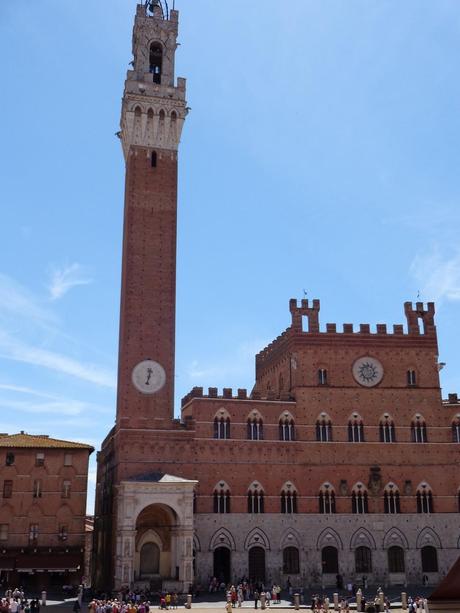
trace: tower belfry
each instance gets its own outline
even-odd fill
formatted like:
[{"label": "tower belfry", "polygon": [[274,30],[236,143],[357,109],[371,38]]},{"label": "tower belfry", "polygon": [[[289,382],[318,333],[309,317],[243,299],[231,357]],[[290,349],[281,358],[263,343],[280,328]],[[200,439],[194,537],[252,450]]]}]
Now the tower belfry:
[{"label": "tower belfry", "polygon": [[128,71],[123,98],[120,133],[126,165],[126,181],[121,306],[117,414],[118,428],[166,427],[166,420],[173,418],[176,269],[177,181],[177,151],[186,114],[185,79],[180,78],[175,83],[175,56],[178,32],[178,12],[164,7],[158,1],[138,4],[133,33],[133,69]]}]

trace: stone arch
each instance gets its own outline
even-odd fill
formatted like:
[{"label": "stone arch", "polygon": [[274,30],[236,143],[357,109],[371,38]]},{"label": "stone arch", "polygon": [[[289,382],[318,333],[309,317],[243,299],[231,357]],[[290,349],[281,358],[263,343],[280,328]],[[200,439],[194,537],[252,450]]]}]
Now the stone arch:
[{"label": "stone arch", "polygon": [[248,551],[252,547],[261,547],[266,550],[270,550],[270,544],[269,539],[267,535],[264,531],[259,528],[253,528],[248,534],[245,540],[244,545],[244,549]]},{"label": "stone arch", "polygon": [[317,550],[320,550],[328,546],[335,546],[338,550],[343,550],[343,544],[342,540],[339,535],[334,529],[330,528],[325,528],[319,535],[317,541]]},{"label": "stone arch", "polygon": [[287,547],[296,547],[300,550],[302,540],[300,535],[298,531],[292,528],[287,528],[282,535],[280,541],[280,549],[282,550]]},{"label": "stone arch", "polygon": [[407,538],[397,527],[393,527],[388,530],[383,539],[383,548],[387,549],[392,546],[400,546],[405,550],[409,549],[409,543]]},{"label": "stone arch", "polygon": [[262,415],[259,410],[255,409],[253,409],[248,413],[247,418],[247,420],[250,421],[258,420],[263,422],[264,420]]},{"label": "stone arch", "polygon": [[443,548],[441,542],[439,535],[430,527],[426,527],[422,529],[417,537],[416,548],[420,549],[425,546],[431,545],[439,549]]},{"label": "stone arch", "polygon": [[375,540],[372,534],[365,528],[363,527],[356,530],[352,536],[350,540],[350,549],[353,550],[361,546],[366,546],[373,550],[377,549]]},{"label": "stone arch", "polygon": [[154,529],[150,529],[145,532],[142,535],[138,540],[136,544],[136,551],[140,551],[145,544],[152,543],[156,544],[161,552],[163,549],[163,543],[160,537]]},{"label": "stone arch", "polygon": [[295,419],[291,412],[287,410],[284,410],[279,416],[279,421],[282,421],[289,420],[293,422],[295,422]]},{"label": "stone arch", "polygon": [[195,552],[201,552],[201,543],[199,538],[197,534],[195,532],[193,539],[193,547]]},{"label": "stone arch", "polygon": [[212,551],[220,547],[226,547],[232,551],[236,551],[236,546],[234,538],[230,531],[226,528],[222,527],[213,534],[210,541],[209,550]]},{"label": "stone arch", "polygon": [[280,491],[281,492],[285,491],[286,492],[290,491],[291,492],[297,492],[298,494],[298,491],[295,485],[292,481],[286,481],[281,488]]},{"label": "stone arch", "polygon": [[214,419],[230,419],[231,417],[229,412],[226,408],[222,407],[215,412]]}]

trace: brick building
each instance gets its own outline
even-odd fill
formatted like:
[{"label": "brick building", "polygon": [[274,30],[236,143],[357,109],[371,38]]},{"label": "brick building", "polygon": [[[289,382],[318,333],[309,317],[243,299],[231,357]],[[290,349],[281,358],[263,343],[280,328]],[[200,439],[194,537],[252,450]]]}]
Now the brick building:
[{"label": "brick building", "polygon": [[44,435],[30,435],[22,432],[14,435],[0,434],[0,481],[1,485],[0,514],[0,581],[5,586],[23,586],[29,589],[46,589],[71,584],[80,584],[84,571],[85,523],[88,465],[89,456],[94,449],[89,445],[50,438]]},{"label": "brick building", "polygon": [[338,576],[356,581],[364,575],[371,581],[387,585],[422,582],[422,575],[435,584],[458,557],[460,544],[459,490],[460,486],[460,404],[454,394],[444,403],[441,397],[434,304],[404,304],[406,326],[378,324],[374,330],[364,323],[356,331],[351,324],[319,326],[320,301],[290,301],[290,326],[256,357],[256,378],[252,392],[196,388],[183,399],[181,420],[173,419],[177,190],[177,149],[186,112],[184,79],[174,80],[174,58],[178,28],[178,14],[155,2],[138,5],[133,36],[134,61],[125,85],[120,133],[126,162],[126,179],[117,418],[99,453],[95,527],[95,585],[100,587],[149,584],[184,590],[192,580],[206,582],[212,574],[227,580],[243,576],[254,579],[312,585],[334,585]]}]

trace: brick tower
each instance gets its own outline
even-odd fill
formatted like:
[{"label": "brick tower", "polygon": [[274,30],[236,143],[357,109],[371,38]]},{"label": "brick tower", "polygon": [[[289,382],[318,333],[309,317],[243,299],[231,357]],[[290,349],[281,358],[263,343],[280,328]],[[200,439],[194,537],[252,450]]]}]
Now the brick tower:
[{"label": "brick tower", "polygon": [[117,425],[122,428],[153,427],[160,427],[173,417],[174,375],[176,244],[177,208],[177,149],[186,113],[185,79],[174,80],[174,64],[178,30],[178,12],[164,9],[159,2],[148,2],[137,7],[133,36],[133,69],[128,72],[123,99],[120,136],[126,162],[126,181],[119,352]]}]

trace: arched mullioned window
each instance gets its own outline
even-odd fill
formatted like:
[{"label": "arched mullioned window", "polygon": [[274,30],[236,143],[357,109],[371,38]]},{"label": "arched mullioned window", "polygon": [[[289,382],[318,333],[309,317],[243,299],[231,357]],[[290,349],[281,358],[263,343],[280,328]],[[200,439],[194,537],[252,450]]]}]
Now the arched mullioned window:
[{"label": "arched mullioned window", "polygon": [[379,427],[380,441],[386,443],[391,443],[396,442],[394,421],[389,414],[385,414],[380,421]]},{"label": "arched mullioned window", "polygon": [[231,497],[230,490],[228,486],[225,482],[220,482],[216,486],[213,493],[214,513],[230,513],[230,507]]},{"label": "arched mullioned window", "polygon": [[384,512],[387,514],[400,514],[400,496],[399,491],[396,485],[391,483],[385,487],[384,494]]},{"label": "arched mullioned window", "polygon": [[432,491],[429,485],[423,482],[417,489],[416,497],[417,503],[417,513],[426,514],[433,513],[433,498]]},{"label": "arched mullioned window", "polygon": [[460,443],[460,415],[456,415],[452,423],[452,438],[453,442],[458,443]]},{"label": "arched mullioned window", "polygon": [[230,418],[228,414],[219,412],[214,419],[214,439],[230,439]]},{"label": "arched mullioned window", "polygon": [[364,442],[364,428],[362,419],[359,415],[355,413],[349,420],[348,427],[348,438],[349,442]]},{"label": "arched mullioned window", "polygon": [[332,441],[332,423],[330,419],[326,413],[322,413],[319,417],[316,422],[316,440],[320,442],[327,442]]},{"label": "arched mullioned window", "polygon": [[368,494],[366,489],[362,483],[357,483],[354,487],[352,491],[352,513],[357,514],[368,514]]},{"label": "arched mullioned window", "polygon": [[279,422],[279,440],[284,441],[291,441],[295,440],[295,426],[294,421],[291,415],[287,412],[281,416]]},{"label": "arched mullioned window", "polygon": [[427,432],[426,423],[422,415],[417,414],[412,421],[411,426],[411,438],[412,442],[419,443],[427,443]]},{"label": "arched mullioned window", "polygon": [[297,513],[297,493],[295,487],[290,483],[286,483],[283,487],[281,493],[280,499],[281,507],[281,513],[286,514],[292,514]]},{"label": "arched mullioned window", "polygon": [[161,84],[161,80],[163,59],[163,49],[161,43],[153,42],[150,46],[150,57],[149,55],[150,63],[149,70],[153,77],[153,82],[157,84]]},{"label": "arched mullioned window", "polygon": [[263,421],[261,416],[256,412],[255,412],[248,417],[247,426],[247,438],[250,440],[263,440]]},{"label": "arched mullioned window", "polygon": [[247,499],[248,505],[248,513],[264,513],[264,492],[262,486],[255,481],[250,487],[248,491]]},{"label": "arched mullioned window", "polygon": [[319,494],[319,513],[324,514],[334,514],[336,511],[335,494],[334,489],[330,483],[326,483],[321,486]]}]

